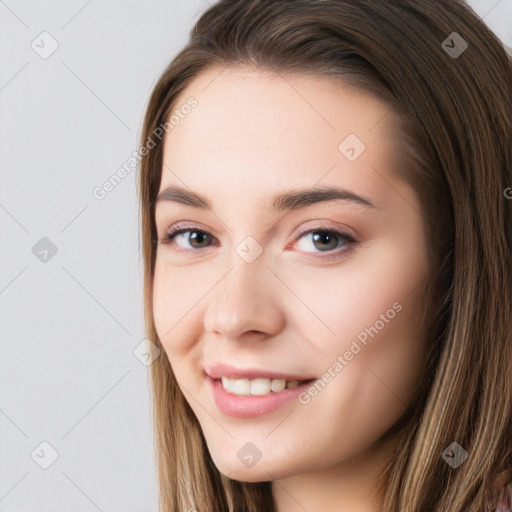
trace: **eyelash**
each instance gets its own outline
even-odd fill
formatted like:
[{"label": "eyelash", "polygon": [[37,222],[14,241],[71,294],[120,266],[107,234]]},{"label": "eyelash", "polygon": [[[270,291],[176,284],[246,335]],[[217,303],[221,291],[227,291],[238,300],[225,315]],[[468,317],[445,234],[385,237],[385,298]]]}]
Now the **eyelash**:
[{"label": "eyelash", "polygon": [[[297,241],[303,238],[305,235],[319,232],[325,234],[332,236],[333,235],[345,242],[345,246],[340,250],[337,248],[320,256],[314,256],[329,261],[338,258],[343,254],[350,250],[352,246],[358,242],[357,239],[350,235],[327,226],[318,226],[312,229],[305,229],[300,232],[297,237]],[[189,231],[204,234],[213,238],[214,238],[211,234],[206,231],[194,228],[193,226],[188,226],[182,227],[178,226],[166,234],[165,234],[163,238],[157,241],[162,244],[171,244],[176,236]],[[181,250],[179,252],[189,253],[196,252],[201,249]],[[318,255],[323,253],[314,253]]]}]

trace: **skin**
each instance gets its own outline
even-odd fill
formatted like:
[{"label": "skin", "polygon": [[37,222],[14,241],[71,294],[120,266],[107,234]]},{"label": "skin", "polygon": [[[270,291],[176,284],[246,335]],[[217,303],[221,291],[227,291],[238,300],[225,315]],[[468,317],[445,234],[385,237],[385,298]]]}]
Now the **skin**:
[{"label": "skin", "polygon": [[[182,94],[176,106],[195,96],[199,105],[166,136],[160,191],[176,184],[208,197],[213,204],[213,211],[171,202],[157,202],[155,219],[159,240],[179,221],[188,221],[197,229],[213,236],[195,245],[188,232],[169,244],[158,244],[153,293],[155,326],[179,385],[199,422],[216,468],[231,478],[248,482],[271,481],[278,512],[328,511],[375,512],[381,500],[374,487],[394,445],[381,446],[376,442],[398,420],[418,381],[425,349],[418,323],[424,302],[420,285],[428,274],[427,247],[418,196],[395,172],[405,163],[400,160],[394,113],[376,97],[324,78],[273,75],[260,70],[220,66],[201,73]],[[202,371],[205,364],[220,360],[244,368],[262,368],[320,378],[363,330],[375,324],[397,302],[403,307],[357,354],[307,405],[292,401],[276,411],[254,418],[232,418],[218,410]],[[325,185],[342,187],[370,199],[376,209],[341,200],[317,203],[291,212],[272,212],[268,206],[276,192]],[[357,243],[349,247],[336,239],[322,251],[322,241],[315,243],[312,233],[299,236],[299,228],[314,229],[324,224],[357,237]],[[352,163],[337,148],[350,133],[363,141],[367,149]],[[249,235],[258,241],[264,252],[250,264],[238,255],[235,248]],[[263,457],[250,469],[240,462],[236,453],[249,441],[261,451]],[[334,254],[332,261],[321,259]]]}]

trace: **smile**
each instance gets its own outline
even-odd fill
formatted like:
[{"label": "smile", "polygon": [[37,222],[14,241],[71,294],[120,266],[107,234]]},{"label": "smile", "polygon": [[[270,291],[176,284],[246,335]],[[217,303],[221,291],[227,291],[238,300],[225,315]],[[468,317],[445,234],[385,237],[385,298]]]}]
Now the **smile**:
[{"label": "smile", "polygon": [[[213,379],[209,376],[205,376],[206,381],[210,387],[216,407],[223,413],[234,418],[252,418],[268,414],[279,409],[292,402],[297,400],[298,395],[306,390],[313,380],[293,380],[258,378],[252,380],[229,378]],[[254,390],[255,394],[250,392]]]},{"label": "smile", "polygon": [[229,378],[225,376],[222,376],[221,381],[223,388],[230,393],[237,395],[267,395],[271,393],[277,393],[282,391],[285,389],[295,389],[295,388],[307,381],[277,379],[257,378],[252,380],[244,379]]}]

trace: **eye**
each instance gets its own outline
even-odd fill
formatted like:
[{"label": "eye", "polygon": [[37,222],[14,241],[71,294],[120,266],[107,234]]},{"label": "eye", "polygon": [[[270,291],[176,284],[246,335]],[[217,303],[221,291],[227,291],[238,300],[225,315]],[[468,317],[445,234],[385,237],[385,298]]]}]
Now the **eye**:
[{"label": "eye", "polygon": [[[307,250],[308,243],[306,238],[310,237],[309,246],[318,249],[312,253],[330,253],[320,258],[329,259],[338,256],[340,252],[345,252],[358,241],[352,236],[348,234],[326,226],[319,226],[313,229],[308,229],[299,233],[298,239],[301,251],[306,252],[312,252]],[[206,231],[200,230],[190,226],[182,227],[178,226],[164,235],[163,239],[159,240],[160,244],[177,244],[183,252],[197,252],[197,250],[209,247],[214,237]]]},{"label": "eye", "polygon": [[[358,242],[353,236],[328,226],[318,226],[312,229],[306,229],[299,234],[299,240],[298,245],[300,250],[306,252],[313,252],[314,256],[324,261],[329,261],[341,258],[345,254],[350,251],[351,247]],[[308,251],[311,246],[317,250]]]},{"label": "eye", "polygon": [[321,257],[325,259],[330,259],[338,257],[340,253],[344,253],[349,250],[351,245],[355,244],[357,241],[354,237],[348,234],[326,226],[318,226],[313,229],[306,229],[299,234],[299,245],[301,250],[308,252],[307,248],[313,246],[319,253],[329,253]]},{"label": "eye", "polygon": [[[190,243],[193,249],[198,249],[205,248],[204,243],[213,238],[209,233],[188,227],[180,228],[178,227],[165,234],[164,238],[159,242],[163,244],[176,243],[180,244],[181,243],[185,244]],[[181,245],[181,248],[186,251],[190,249],[185,246]]]}]

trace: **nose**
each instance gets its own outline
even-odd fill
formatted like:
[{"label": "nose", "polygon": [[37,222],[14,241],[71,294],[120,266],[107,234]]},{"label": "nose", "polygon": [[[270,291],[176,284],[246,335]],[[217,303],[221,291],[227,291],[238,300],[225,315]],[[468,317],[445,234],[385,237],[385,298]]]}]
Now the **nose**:
[{"label": "nose", "polygon": [[205,330],[226,339],[239,340],[244,334],[251,333],[251,337],[256,332],[268,335],[276,335],[283,327],[285,323],[285,314],[283,306],[283,299],[284,293],[282,284],[268,267],[263,253],[255,261],[248,263],[236,253],[232,259],[232,264],[230,269],[206,297],[208,304],[205,314],[204,323]]}]

